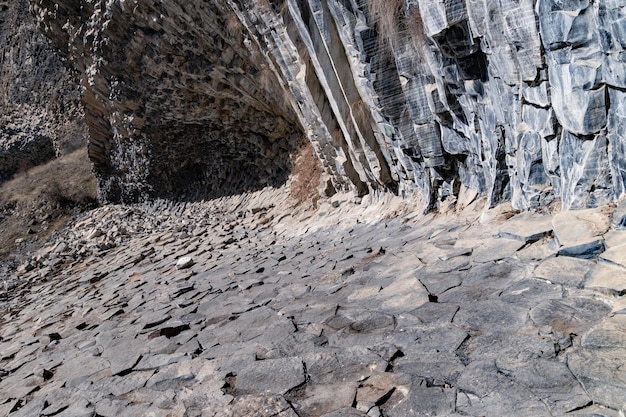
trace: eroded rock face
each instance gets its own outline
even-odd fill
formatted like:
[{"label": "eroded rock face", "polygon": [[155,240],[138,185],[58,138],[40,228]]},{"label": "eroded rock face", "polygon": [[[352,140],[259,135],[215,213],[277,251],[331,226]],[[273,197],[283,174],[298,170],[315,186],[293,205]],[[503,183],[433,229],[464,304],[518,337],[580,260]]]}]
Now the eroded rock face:
[{"label": "eroded rock face", "polygon": [[65,1],[31,0],[32,10],[43,32],[81,74],[91,138],[90,153],[98,171],[103,197],[112,200],[136,199],[145,196],[176,196],[227,193],[281,182],[290,170],[289,153],[297,148],[296,138],[301,134],[312,143],[329,176],[329,184],[336,190],[352,189],[361,194],[380,189],[424,197],[431,205],[466,188],[487,195],[490,206],[510,199],[517,208],[528,209],[559,197],[565,208],[580,208],[613,201],[626,194],[626,166],[624,160],[626,114],[625,1],[604,2],[539,0],[506,1],[356,0],[228,0],[151,2],[140,0],[95,0]]},{"label": "eroded rock face", "polygon": [[65,67],[51,49],[45,38],[38,32],[29,11],[29,0],[13,0],[8,2],[0,1],[0,182],[7,180],[17,171],[45,162],[58,154],[73,150],[85,141],[86,131],[82,116],[79,91]]},{"label": "eroded rock face", "polygon": [[237,192],[284,181],[289,170],[289,155],[297,147],[298,131],[294,126],[295,117],[282,98],[282,91],[265,52],[247,32],[226,1],[190,2],[78,1],[66,2],[32,1],[32,9],[46,35],[75,68],[82,74],[83,100],[91,136],[89,152],[99,178],[102,197],[107,200],[128,201],[149,197],[195,198]]}]

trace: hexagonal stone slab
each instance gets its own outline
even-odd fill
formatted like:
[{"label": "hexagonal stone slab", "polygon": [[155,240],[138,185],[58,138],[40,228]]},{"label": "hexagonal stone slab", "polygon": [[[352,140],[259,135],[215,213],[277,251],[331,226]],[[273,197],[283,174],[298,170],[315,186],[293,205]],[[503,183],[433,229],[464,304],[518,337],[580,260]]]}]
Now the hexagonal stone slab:
[{"label": "hexagonal stone slab", "polygon": [[510,332],[520,328],[525,324],[527,316],[527,309],[510,303],[506,303],[496,299],[480,301],[467,306],[462,306],[453,321],[455,324],[471,329],[492,332]]},{"label": "hexagonal stone slab", "polygon": [[253,362],[239,371],[236,376],[235,386],[235,392],[239,394],[276,394],[281,395],[305,382],[304,368],[302,360],[298,358],[280,358]]},{"label": "hexagonal stone slab", "polygon": [[604,240],[602,236],[609,229],[609,217],[597,209],[588,209],[590,210],[567,211],[563,211],[554,216],[552,223],[554,228],[555,237],[560,246],[559,253],[564,256],[581,257],[592,257],[604,251]]},{"label": "hexagonal stone slab", "polygon": [[626,268],[601,262],[600,262],[587,273],[586,278],[585,287],[607,291],[613,295],[620,296],[626,293]]},{"label": "hexagonal stone slab", "polygon": [[409,389],[399,389],[393,392],[389,399],[380,406],[383,415],[387,417],[426,416],[435,416],[442,415],[448,416],[453,415],[455,410],[456,390],[453,388],[447,388],[440,386],[432,386],[424,379],[417,377],[413,377]]},{"label": "hexagonal stone slab", "polygon": [[568,354],[567,359],[567,363],[572,372],[581,382],[588,393],[596,404],[600,404],[618,410],[622,410],[626,409],[626,372],[624,372],[624,364],[626,356],[626,349],[622,348],[607,348],[605,349],[580,349]]},{"label": "hexagonal stone slab", "polygon": [[485,240],[480,247],[474,249],[472,258],[475,263],[487,263],[511,257],[521,248],[524,246],[525,242],[516,239],[496,238]]},{"label": "hexagonal stone slab", "polygon": [[347,383],[323,384],[308,384],[299,392],[294,396],[288,396],[287,398],[294,407],[298,414],[308,416],[316,416],[326,414],[336,410],[351,407],[355,397],[358,385],[355,381]]},{"label": "hexagonal stone slab", "polygon": [[261,396],[247,395],[236,398],[230,406],[226,409],[216,410],[215,416],[234,417],[247,416],[270,417],[298,417],[286,400],[280,396]]},{"label": "hexagonal stone slab", "polygon": [[610,321],[609,322],[603,323],[597,327],[593,328],[585,334],[583,336],[581,340],[581,346],[589,348],[626,348],[626,326],[617,324]]},{"label": "hexagonal stone slab", "polygon": [[565,363],[554,360],[521,358],[513,356],[502,355],[495,360],[498,371],[511,378],[520,385],[528,388],[544,402],[555,415],[561,415],[583,407],[592,401],[572,374]]},{"label": "hexagonal stone slab", "polygon": [[547,235],[551,234],[553,228],[551,218],[546,216],[539,216],[535,213],[525,212],[517,215],[509,219],[500,229],[500,236],[504,238],[515,239],[525,242],[534,242]]},{"label": "hexagonal stone slab", "polygon": [[611,307],[602,302],[588,298],[572,298],[568,299],[553,299],[542,302],[530,311],[530,316],[536,326],[550,326],[560,331],[567,333],[580,333],[594,323],[597,322],[611,312]]},{"label": "hexagonal stone slab", "polygon": [[574,287],[581,287],[586,273],[596,264],[590,260],[559,256],[545,260],[535,269],[534,274],[535,277],[547,280],[551,282]]}]

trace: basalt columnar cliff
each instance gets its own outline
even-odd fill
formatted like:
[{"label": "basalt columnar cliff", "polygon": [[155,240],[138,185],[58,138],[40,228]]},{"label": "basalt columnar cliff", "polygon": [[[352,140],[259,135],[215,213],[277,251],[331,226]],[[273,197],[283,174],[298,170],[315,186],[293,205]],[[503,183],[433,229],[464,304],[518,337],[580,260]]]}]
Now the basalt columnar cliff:
[{"label": "basalt columnar cliff", "polygon": [[582,208],[616,201],[626,193],[626,4],[625,0],[592,2],[587,0],[384,0],[60,0],[32,0],[30,9],[41,31],[80,78],[85,117],[90,130],[89,150],[105,201],[130,201],[152,196],[183,198],[224,194],[282,183],[293,167],[291,155],[309,141],[326,170],[325,192],[352,190],[362,195],[375,190],[388,190],[406,196],[420,196],[433,205],[450,195],[486,194],[490,206],[510,199],[516,208],[529,209],[558,197],[566,208]]},{"label": "basalt columnar cliff", "polygon": [[83,143],[87,134],[82,115],[82,106],[80,102],[80,91],[71,74],[52,50],[45,37],[40,34],[30,13],[28,0],[0,1],[0,183],[8,179],[16,172],[44,162],[56,156],[69,151]]}]

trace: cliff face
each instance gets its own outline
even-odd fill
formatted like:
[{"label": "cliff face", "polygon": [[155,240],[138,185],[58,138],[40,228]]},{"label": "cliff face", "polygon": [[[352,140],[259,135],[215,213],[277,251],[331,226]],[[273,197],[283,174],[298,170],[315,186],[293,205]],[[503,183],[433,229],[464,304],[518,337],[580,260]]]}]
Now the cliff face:
[{"label": "cliff face", "polygon": [[565,208],[580,208],[614,201],[626,193],[626,1],[561,1],[413,0],[214,0],[208,1],[80,0],[66,1],[31,0],[31,9],[43,33],[82,76],[83,100],[91,135],[90,156],[95,163],[104,199],[130,200],[148,196],[196,196],[228,193],[282,182],[291,168],[289,154],[299,147],[299,135],[309,139],[328,174],[328,191],[353,189],[360,194],[385,189],[405,195],[421,195],[432,205],[449,196],[483,193],[491,205],[507,200],[524,210],[559,197]]},{"label": "cliff face", "polygon": [[267,52],[246,31],[230,6],[224,2],[196,2],[70,1],[64,2],[34,1],[32,9],[44,33],[82,76],[83,101],[90,132],[89,153],[99,178],[101,195],[107,201],[133,201],[147,197],[200,198],[238,192],[284,182],[290,169],[289,156],[298,146],[299,134],[294,113],[283,100],[277,77],[269,66]]},{"label": "cliff face", "polygon": [[37,30],[29,10],[29,0],[14,0],[9,2],[0,2],[0,182],[9,178],[17,171],[46,161],[77,146],[85,141],[86,131],[82,116],[79,91],[66,68],[52,51],[46,39]]}]

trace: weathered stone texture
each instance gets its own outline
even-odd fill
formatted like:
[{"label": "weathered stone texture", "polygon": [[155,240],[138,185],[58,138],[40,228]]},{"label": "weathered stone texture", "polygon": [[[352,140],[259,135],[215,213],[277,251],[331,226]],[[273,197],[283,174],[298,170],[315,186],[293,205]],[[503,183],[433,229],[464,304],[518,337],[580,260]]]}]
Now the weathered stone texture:
[{"label": "weathered stone texture", "polygon": [[281,181],[290,170],[289,153],[297,147],[295,136],[302,135],[312,143],[335,189],[353,189],[360,194],[385,189],[405,195],[422,195],[432,208],[440,200],[458,194],[461,185],[487,196],[490,206],[510,199],[517,208],[528,209],[560,197],[565,208],[583,208],[613,201],[626,194],[626,168],[624,164],[626,61],[625,2],[618,0],[607,2],[539,0],[506,1],[356,0],[232,0],[151,2],[136,0],[99,0],[63,1],[31,0],[32,10],[43,32],[82,75],[84,99],[92,138],[90,151],[97,168],[104,197],[115,200],[154,195],[178,196],[202,193],[226,193]]},{"label": "weathered stone texture", "polygon": [[13,0],[9,2],[0,2],[0,182],[8,179],[17,171],[46,161],[58,154],[71,150],[85,141],[86,131],[82,116],[79,91],[65,67],[52,51],[45,38],[38,32],[31,16],[28,12],[29,4],[28,0]]},{"label": "weathered stone texture", "polygon": [[[626,231],[609,229],[626,213],[626,201],[613,216],[602,208],[553,214],[521,213],[507,220],[495,215],[480,223],[473,207],[454,215],[429,215],[426,223],[406,201],[386,195],[384,201],[359,206],[341,194],[321,203],[315,218],[285,210],[289,200],[284,190],[268,187],[262,191],[200,202],[182,203],[160,200],[131,205],[107,205],[76,217],[37,253],[27,256],[18,268],[2,269],[0,324],[0,411],[9,416],[213,416],[226,417],[589,416],[623,417],[626,394],[626,253],[623,249]],[[565,247],[573,256],[589,237],[603,240],[610,249],[590,260],[561,256]]]},{"label": "weathered stone texture", "polygon": [[82,75],[83,101],[90,132],[89,152],[100,181],[100,190],[104,199],[129,201],[151,196],[192,197],[242,191],[248,187],[261,186],[283,181],[288,171],[289,153],[295,149],[298,136],[293,113],[282,99],[282,88],[276,77],[271,59],[265,55],[258,38],[247,32],[227,2],[181,2],[91,1],[64,2],[32,1],[32,9],[43,31],[62,54]]}]

